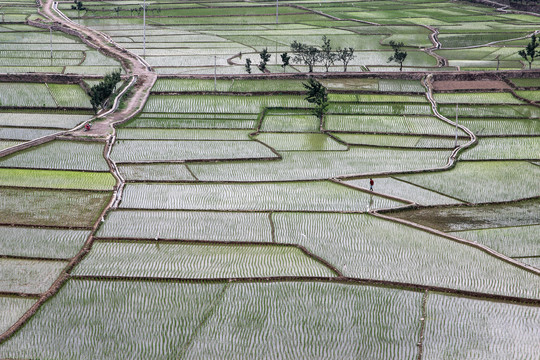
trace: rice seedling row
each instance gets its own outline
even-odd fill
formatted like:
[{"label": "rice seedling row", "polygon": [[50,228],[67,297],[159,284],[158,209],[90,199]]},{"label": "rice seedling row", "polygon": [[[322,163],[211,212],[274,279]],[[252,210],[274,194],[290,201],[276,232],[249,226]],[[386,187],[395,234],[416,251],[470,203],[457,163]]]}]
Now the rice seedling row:
[{"label": "rice seedling row", "polygon": [[427,101],[426,96],[416,95],[397,95],[375,94],[350,94],[330,93],[328,97],[330,102],[347,103],[389,103],[393,104],[398,103],[426,103]]},{"label": "rice seedling row", "polygon": [[0,83],[0,106],[23,107],[44,107],[55,108],[57,105],[45,84],[35,83]]},{"label": "rice seedling row", "polygon": [[[451,136],[455,134],[455,128],[433,116],[405,116],[397,115],[393,116],[379,115],[326,115],[324,119],[324,128],[330,131],[356,132],[369,133],[367,132],[383,133],[420,134],[433,135],[442,135]],[[466,135],[460,131],[459,135]]]},{"label": "rice seedling row", "polygon": [[482,203],[487,202],[510,201],[525,198],[540,196],[540,192],[535,185],[540,173],[540,168],[526,162],[508,161],[490,161],[488,162],[458,162],[455,168],[449,171],[425,174],[416,174],[400,176],[399,179],[457,198],[470,203]]},{"label": "rice seedling row", "polygon": [[510,93],[482,93],[477,92],[473,93],[434,93],[434,100],[440,104],[518,104],[516,105],[524,104],[524,102],[516,98]]},{"label": "rice seedling row", "polygon": [[146,129],[150,128],[177,129],[231,129],[229,130],[238,129],[255,129],[258,120],[242,119],[228,119],[182,118],[173,119],[163,118],[141,118],[136,119],[125,126],[125,128],[137,128]]},{"label": "rice seedling row", "polygon": [[[24,356],[73,357],[84,352],[88,356],[105,359],[114,358],[114,354],[133,354],[153,358],[174,355],[182,357],[217,357],[224,354],[237,359],[261,354],[290,354],[301,357],[323,355],[327,357],[349,355],[353,357],[374,355],[383,352],[389,356],[400,353],[414,358],[422,294],[381,288],[318,283],[221,284],[199,283],[70,280],[10,341],[0,345],[0,355],[8,357]],[[382,339],[379,346],[368,345],[359,339],[375,336]],[[317,311],[307,311],[306,302],[310,303]],[[303,341],[313,337],[316,332],[318,341]],[[335,331],[321,332],[329,325]],[[231,343],[237,344],[234,349],[228,349]],[[139,330],[126,332],[126,328]],[[218,332],[222,328],[230,330]],[[256,346],[250,346],[255,341]]]},{"label": "rice seedling row", "polygon": [[525,258],[515,259],[526,264],[537,268],[540,269],[540,257],[529,257]]},{"label": "rice seedling row", "polygon": [[[519,96],[524,98],[535,102],[539,102],[540,100],[540,91],[529,90],[526,90],[522,91],[516,91],[516,94]],[[538,85],[540,88],[540,81],[539,79],[539,85]]]},{"label": "rice seedling row", "polygon": [[56,84],[48,84],[47,86],[59,107],[67,107],[86,108],[90,109],[92,107],[90,103],[90,99],[83,89],[78,85]]},{"label": "rice seedling row", "polygon": [[202,181],[230,181],[234,182],[247,181],[255,182],[278,181],[307,180],[319,180],[342,176],[355,175],[365,175],[377,173],[421,171],[421,170],[445,166],[451,152],[442,150],[418,150],[360,147],[352,147],[347,151],[297,151],[281,152],[282,160],[267,162],[247,162],[204,164],[190,164],[190,169],[197,178]]},{"label": "rice seedling row", "polygon": [[[449,356],[461,358],[494,358],[498,359],[513,358],[535,358],[537,351],[537,345],[540,335],[536,325],[540,319],[540,308],[509,303],[501,303],[465,298],[460,298],[433,293],[429,293],[427,304],[427,314],[423,348],[426,358]],[[452,339],[441,337],[441,334],[453,334]]]},{"label": "rice seedling row", "polygon": [[526,297],[538,299],[540,295],[539,279],[536,275],[497,259],[477,249],[409,227],[377,218],[367,214],[330,214],[296,213],[276,213],[272,215],[275,226],[276,242],[299,244],[315,255],[323,257],[346,276],[358,278],[401,282],[501,295]]},{"label": "rice seedling row", "polygon": [[15,293],[38,294],[45,292],[51,285],[66,265],[68,261],[54,261],[32,260],[4,258],[0,258],[0,292]]},{"label": "rice seedling row", "polygon": [[111,192],[79,191],[12,188],[0,187],[0,218],[2,224],[35,225],[81,228],[88,228],[92,226],[111,197]]},{"label": "rice seedling row", "polygon": [[0,186],[17,187],[43,188],[62,189],[75,189],[98,190],[106,191],[112,189],[116,182],[114,178],[110,173],[100,172],[61,171],[51,170],[18,169],[0,168]]},{"label": "rice seedling row", "polygon": [[104,143],[88,142],[62,141],[55,140],[51,142],[19,152],[4,158],[0,159],[0,166],[4,167],[19,168],[51,169],[60,170],[79,170],[108,172],[109,168],[103,156]]},{"label": "rice seedling row", "polygon": [[90,234],[90,231],[27,227],[0,226],[0,242],[1,246],[0,255],[41,258],[68,259],[74,257],[81,248]]},{"label": "rice seedling row", "polygon": [[255,141],[214,141],[210,140],[206,141],[188,140],[176,141],[162,140],[158,141],[140,140],[121,140],[116,142],[111,154],[112,159],[120,163],[155,162],[178,161],[202,161],[238,159],[277,159],[278,157],[271,149]]},{"label": "rice seedling row", "polygon": [[535,160],[540,159],[540,142],[538,137],[514,137],[496,138],[486,137],[480,139],[475,147],[466,150],[461,156],[461,160],[511,160],[516,159]]},{"label": "rice seedling row", "polygon": [[261,133],[255,138],[278,151],[346,151],[348,147],[337,142],[330,137],[324,134],[289,133]]},{"label": "rice seedling row", "polygon": [[26,141],[38,138],[57,133],[62,130],[56,129],[51,129],[29,128],[5,127],[0,127],[0,139],[13,140]]},{"label": "rice seedling row", "polygon": [[145,105],[144,112],[151,112],[204,113],[259,113],[264,107],[279,107],[283,108],[292,107],[307,107],[308,103],[301,96],[287,95],[289,96],[277,95],[271,97],[263,96],[231,96],[217,95],[213,96],[207,95],[192,96],[188,95],[151,95]]},{"label": "rice seedling row", "polygon": [[397,211],[391,213],[391,216],[404,219],[436,229],[447,232],[518,226],[535,225],[540,224],[540,221],[537,216],[538,199],[517,202],[481,205],[480,206],[452,207],[430,207],[421,209]]},{"label": "rice seedling row", "polygon": [[355,104],[349,103],[331,103],[328,112],[331,116],[332,114],[363,115],[393,115],[397,116],[410,115],[431,115],[431,107],[427,105],[413,104],[370,103]]},{"label": "rice seedling row", "polygon": [[[82,122],[90,118],[90,114],[67,114],[50,112],[46,113],[0,112],[0,126],[17,127],[22,128],[47,128],[66,129],[70,129]],[[25,131],[31,130],[30,129],[26,129]]]},{"label": "rice seedling row", "polygon": [[[242,284],[231,284],[207,321],[198,332],[185,352],[185,358],[214,358],[222,356],[233,359],[248,357],[267,357],[277,358],[284,356],[295,358],[365,358],[393,357],[414,358],[416,351],[415,346],[419,325],[421,297],[419,293],[382,288],[306,282],[298,283],[278,282],[263,284],[252,283]],[[363,342],[361,338],[370,338],[369,343]]]},{"label": "rice seedling row", "polygon": [[269,110],[264,116],[261,123],[260,128],[261,131],[270,132],[276,131],[299,132],[318,132],[320,128],[320,121],[313,115],[304,113],[302,114],[295,111],[288,113],[283,112],[279,113],[275,113]]},{"label": "rice seedling row", "polygon": [[280,276],[307,277],[330,277],[335,275],[331,270],[319,262],[311,258],[295,247],[269,245],[235,245],[168,243],[155,243],[95,242],[92,251],[73,271],[73,275],[94,276],[129,277],[176,278],[244,278]]},{"label": "rice seedling row", "polygon": [[204,284],[198,285],[181,283],[118,281],[104,282],[100,281],[70,280],[62,288],[59,293],[48,301],[11,340],[0,345],[0,356],[5,357],[20,356],[60,358],[76,357],[83,353],[91,357],[106,359],[113,359],[119,354],[132,354],[144,357],[156,357],[169,356],[188,343],[198,325],[207,317],[224,288],[223,284]]},{"label": "rice seedling row", "polygon": [[510,81],[512,83],[517,87],[528,87],[535,88],[540,87],[539,82],[538,84],[538,79],[534,78],[511,78]]},{"label": "rice seedling row", "polygon": [[97,237],[114,238],[168,239],[234,242],[272,242],[271,226],[268,213],[238,212],[196,211],[123,210],[116,210],[111,212],[97,233]]},{"label": "rice seedling row", "polygon": [[[375,181],[374,190],[383,194],[397,197],[411,201],[421,205],[456,204],[462,203],[460,201],[443,195],[399,180],[400,179],[387,177],[388,178],[376,178]],[[369,190],[369,178],[364,179],[352,180],[345,181],[346,184]]]},{"label": "rice seedling row", "polygon": [[154,163],[150,164],[121,164],[117,166],[120,174],[127,181],[189,181],[196,180],[190,171],[187,165],[175,163]]},{"label": "rice seedling row", "polygon": [[481,136],[513,135],[540,135],[540,120],[536,119],[490,119],[476,118],[478,119],[468,118],[460,118],[459,123],[471,130],[474,134]]},{"label": "rice seedling row", "polygon": [[538,233],[540,226],[536,225],[526,226],[490,229],[476,230],[453,232],[452,234],[458,237],[483,244],[501,253],[511,257],[533,256],[540,255],[540,251],[537,240]]},{"label": "rice seedling row", "polygon": [[238,141],[245,140],[249,140],[249,134],[253,132],[249,130],[211,130],[179,129],[154,129],[148,128],[144,129],[136,128],[123,128],[117,130],[117,138],[123,140],[195,140],[225,140],[230,141],[234,140]]},{"label": "rice seedling row", "polygon": [[[348,211],[352,212],[363,211],[370,202],[376,207],[388,207],[401,205],[401,203],[384,198],[376,197],[328,181],[316,182],[272,183],[248,184],[128,184],[125,189],[121,207],[137,209],[164,209],[247,211]],[[313,204],[314,197],[318,201]]]},{"label": "rice seedling row", "polygon": [[18,297],[4,296],[0,296],[0,333],[2,333],[8,329],[14,323],[34,304],[35,300],[26,298]]},{"label": "rice seedling row", "polygon": [[[463,105],[458,107],[458,113],[459,117],[472,118],[470,117],[482,118],[527,119],[538,119],[540,116],[540,108],[529,105]],[[439,106],[439,112],[443,115],[450,118],[455,117],[456,111],[456,105],[444,104]]]},{"label": "rice seedling row", "polygon": [[15,146],[24,142],[24,141],[5,140],[0,140],[0,150],[2,150],[10,147]]}]

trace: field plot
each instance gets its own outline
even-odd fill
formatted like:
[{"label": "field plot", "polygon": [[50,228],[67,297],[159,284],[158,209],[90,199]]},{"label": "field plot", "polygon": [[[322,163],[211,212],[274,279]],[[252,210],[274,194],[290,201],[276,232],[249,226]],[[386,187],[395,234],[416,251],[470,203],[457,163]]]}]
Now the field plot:
[{"label": "field plot", "polygon": [[279,159],[278,155],[271,151],[271,149],[256,141],[193,141],[189,140],[179,141],[174,141],[162,140],[158,141],[136,140],[123,140],[117,142],[113,148],[111,156],[117,163],[139,163],[177,161],[231,160],[268,159]]},{"label": "field plot", "polygon": [[519,258],[518,260],[524,263],[537,268],[540,269],[540,257],[528,257],[526,258]]},{"label": "field plot", "polygon": [[[393,148],[392,147],[402,148],[435,149],[454,149],[455,145],[455,139],[448,137],[444,138],[440,137],[410,136],[402,135],[385,135],[363,134],[339,133],[331,133],[338,139],[350,145],[376,146]],[[460,145],[466,143],[469,139],[458,138],[458,144]]]},{"label": "field plot", "polygon": [[56,129],[40,129],[34,128],[30,129],[28,128],[6,127],[0,127],[0,139],[11,140],[25,141],[34,139],[60,132]]},{"label": "field plot", "polygon": [[328,90],[335,91],[345,90],[364,91],[404,92],[413,93],[424,93],[426,90],[419,81],[413,80],[365,78],[360,78],[327,79],[323,78],[319,80]]},{"label": "field plot", "polygon": [[323,257],[346,276],[367,279],[372,279],[437,286],[485,293],[536,298],[540,298],[540,277],[490,256],[480,250],[465,246],[456,242],[399,224],[379,219],[367,214],[329,214],[281,213],[272,215],[275,225],[276,242],[301,245],[314,254]]},{"label": "field plot", "polygon": [[[58,73],[101,74],[120,68],[120,63],[114,59],[105,56],[97,51],[86,46],[77,38],[55,30],[49,35],[49,31],[24,24],[28,17],[37,14],[36,4],[26,4],[22,6],[18,3],[9,2],[3,6],[5,21],[18,21],[2,27],[0,34],[0,71],[8,73],[19,73],[35,72]],[[11,15],[16,15],[21,17],[16,19],[9,19]],[[19,12],[18,14],[8,14],[12,11]]]},{"label": "field plot", "polygon": [[[382,288],[306,282],[300,283],[231,284],[212,314],[185,351],[185,359],[226,357],[231,359],[254,358],[333,358],[350,359],[354,358],[377,359],[390,358],[413,359],[416,351],[415,347],[419,326],[421,297],[419,293]],[[360,341],[367,338],[372,339],[368,342]]]},{"label": "field plot", "polygon": [[130,243],[120,242],[95,242],[92,251],[73,271],[73,275],[135,277],[204,279],[209,278],[241,278],[283,276],[292,277],[303,276],[314,277],[312,276],[330,277],[336,274],[319,262],[311,258],[295,247],[268,245],[240,245],[148,243],[136,242]]},{"label": "field plot", "polygon": [[[348,132],[371,133],[393,133],[427,135],[440,135],[453,136],[455,132],[454,128],[448,124],[433,116],[408,116],[396,115],[392,116],[384,115],[327,115],[325,118],[325,129],[334,132]],[[461,136],[466,134],[460,131]]]},{"label": "field plot", "polygon": [[166,113],[143,113],[133,120],[126,123],[123,127],[128,128],[151,129],[153,132],[156,129],[255,129],[257,120],[258,114],[231,114],[209,113],[170,114]]},{"label": "field plot", "polygon": [[313,115],[306,112],[293,109],[282,110],[274,109],[270,109],[265,113],[260,130],[266,132],[280,131],[287,132],[318,132],[320,128],[320,121]]},{"label": "field plot", "polygon": [[[537,345],[540,340],[540,331],[537,325],[540,320],[540,308],[536,307],[522,306],[509,303],[501,303],[441,295],[434,293],[430,293],[427,302],[427,313],[424,346],[424,355],[428,358],[474,358],[507,359],[511,358],[532,359],[537,356]],[[439,335],[444,334],[453,334],[451,340]]]},{"label": "field plot", "polygon": [[17,110],[19,112],[0,112],[0,126],[27,128],[70,129],[91,117],[89,113],[88,114],[66,113],[65,111],[59,112],[52,111],[36,113],[37,112],[21,112]]},{"label": "field plot", "polygon": [[63,259],[62,258],[68,259],[76,255],[90,234],[90,231],[39,228],[25,227],[0,226],[0,242],[2,246],[0,249],[0,255]]},{"label": "field plot", "polygon": [[24,141],[5,140],[0,140],[0,150],[2,150],[10,147],[15,146],[24,142]]},{"label": "field plot", "polygon": [[524,102],[516,98],[510,93],[482,93],[476,92],[474,93],[435,93],[434,96],[435,101],[440,104],[519,104],[525,104]]},{"label": "field plot", "polygon": [[[540,108],[532,105],[463,105],[458,108],[458,116],[467,118],[471,117],[480,118],[492,118],[521,119],[538,119],[540,116]],[[454,118],[456,113],[456,109],[455,105],[447,104],[439,105],[439,112],[443,115],[450,118]]]},{"label": "field plot", "polygon": [[57,105],[53,97],[45,84],[37,83],[0,83],[0,106],[21,107],[42,107],[55,108]]},{"label": "field plot", "polygon": [[0,296],[0,332],[4,332],[18,320],[30,307],[34,304],[35,300],[26,298],[15,297],[5,296]]},{"label": "field plot", "polygon": [[94,223],[111,196],[111,192],[104,192],[65,190],[46,190],[15,188],[0,188],[0,220],[2,224],[35,225],[69,227],[91,227]]},{"label": "field plot", "polygon": [[[272,354],[289,354],[296,356],[354,357],[358,356],[377,357],[379,350],[383,357],[399,354],[407,358],[414,358],[419,327],[417,320],[420,316],[421,294],[404,291],[321,283],[220,284],[196,283],[70,280],[10,341],[0,345],[0,355],[6,357],[30,357],[43,356],[53,358],[77,357],[81,352],[93,358],[112,359],[119,353],[150,358],[174,356],[216,358],[226,354],[234,358],[240,358]],[[377,340],[377,347],[360,340],[373,335]],[[226,345],[236,343],[234,350]],[[215,331],[223,327],[230,331]],[[318,341],[308,341],[316,335]],[[127,327],[137,331],[124,331]],[[258,346],[250,346],[254,340]],[[367,320],[371,326],[365,326]]]},{"label": "field plot", "polygon": [[298,133],[294,134],[286,133],[261,133],[255,138],[278,151],[344,151],[348,149],[348,147],[337,142],[330,137],[324,134],[320,134]]},{"label": "field plot", "polygon": [[52,84],[48,84],[48,88],[59,107],[67,107],[86,108],[91,109],[90,99],[83,89],[78,85]]},{"label": "field plot", "polygon": [[157,185],[139,184],[128,184],[125,189],[121,207],[139,209],[170,209],[244,211],[349,211],[356,212],[365,211],[367,205],[371,203],[372,207],[389,207],[402,205],[401,203],[388,199],[377,197],[337,184],[328,181],[316,182],[267,183],[255,184],[161,184]]},{"label": "field plot", "polygon": [[[226,287],[222,284],[191,284],[160,282],[113,281],[109,282],[70,280],[28,323],[22,330],[16,333],[12,339],[0,346],[0,357],[21,357],[74,358],[84,354],[90,357],[106,359],[114,359],[118,353],[144,357],[165,357],[178,354],[179,350],[188,343],[196,328],[205,318],[219,295]],[[134,331],[125,331],[125,329],[137,329]],[[73,336],[73,331],[80,335]],[[93,334],[88,337],[82,334]]]},{"label": "field plot", "polygon": [[249,140],[249,134],[253,131],[247,130],[219,130],[197,129],[155,129],[147,128],[143,129],[139,128],[122,128],[117,130],[117,135],[118,139],[125,140],[198,140]]},{"label": "field plot", "polygon": [[[402,198],[416,203],[422,205],[453,204],[457,204],[461,203],[460,201],[426,189],[401,181],[396,178],[375,178],[376,185],[374,186],[374,190],[381,193]],[[349,180],[344,182],[347,184],[369,190],[369,179],[361,179],[357,180]]]},{"label": "field plot", "polygon": [[251,96],[211,95],[152,95],[149,98],[143,110],[148,113],[228,113],[257,114],[262,111],[264,107],[278,107],[282,108],[301,107],[309,107],[309,103],[305,101],[303,96],[297,95]]},{"label": "field plot", "polygon": [[175,163],[155,163],[151,164],[126,164],[118,165],[119,174],[127,181],[187,181],[196,180],[188,169],[186,165]]},{"label": "field plot", "polygon": [[511,257],[531,256],[540,255],[540,246],[538,243],[538,233],[540,230],[540,226],[535,225],[523,226],[503,228],[476,230],[453,232],[452,234],[458,237],[483,244],[499,252]]},{"label": "field plot", "polygon": [[539,199],[509,203],[495,204],[465,207],[431,207],[415,210],[408,210],[396,212],[392,212],[391,216],[400,218],[417,223],[443,231],[455,231],[515,226],[534,225],[540,224],[540,218],[538,218],[538,211]]},{"label": "field plot", "polygon": [[490,161],[486,162],[459,162],[453,170],[443,172],[400,176],[399,179],[455,198],[470,203],[476,203],[519,200],[520,199],[540,196],[540,189],[536,186],[540,177],[540,168],[527,162],[507,161]]},{"label": "field plot", "polygon": [[512,160],[517,159],[532,160],[536,160],[540,159],[540,141],[538,137],[508,137],[504,138],[486,137],[480,139],[475,147],[468,149],[461,155],[461,159],[466,160]]},{"label": "field plot", "polygon": [[0,258],[0,292],[19,293],[38,294],[46,291],[58,276],[62,269],[67,265],[67,261],[46,261]]},{"label": "field plot", "polygon": [[19,187],[66,189],[107,190],[111,190],[115,183],[114,177],[109,173],[97,173],[74,171],[39,170],[29,169],[20,169],[0,168],[0,186]]},{"label": "field plot", "polygon": [[484,136],[511,135],[540,135],[540,119],[521,119],[485,118],[460,118],[458,122],[472,131],[477,135]]},{"label": "field plot", "polygon": [[272,242],[272,231],[268,213],[240,212],[189,211],[125,210],[115,210],[109,214],[106,220],[97,233],[97,237],[116,238],[167,239],[239,242]]},{"label": "field plot", "polygon": [[202,181],[255,181],[259,182],[272,181],[307,180],[321,180],[338,176],[363,175],[382,172],[397,172],[416,171],[428,168],[441,167],[445,165],[450,154],[449,151],[439,150],[385,149],[365,147],[352,147],[347,151],[290,151],[281,153],[283,159],[279,161],[263,162],[251,162],[200,164],[191,164],[190,168],[196,177]]},{"label": "field plot", "polygon": [[[540,100],[540,91],[537,91],[530,90],[526,91],[516,91],[516,94],[519,96],[524,98],[535,102],[539,102]],[[539,84],[540,83],[540,79],[538,79]]]},{"label": "field plot", "polygon": [[108,172],[109,168],[103,156],[104,143],[88,142],[62,141],[55,140],[51,142],[13,154],[13,155],[0,159],[0,166],[8,168],[25,168],[44,169],[67,170],[79,170],[103,172]]}]

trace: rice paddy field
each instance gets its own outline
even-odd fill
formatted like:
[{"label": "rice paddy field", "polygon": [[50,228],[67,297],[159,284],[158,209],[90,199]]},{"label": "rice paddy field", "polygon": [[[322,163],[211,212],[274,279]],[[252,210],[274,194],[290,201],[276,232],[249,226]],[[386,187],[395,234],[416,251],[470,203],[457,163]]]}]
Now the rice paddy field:
[{"label": "rice paddy field", "polygon": [[[0,0],[0,359],[421,359],[537,359],[540,334],[540,84],[538,59],[531,66],[517,54],[540,28],[540,15],[466,1],[414,0],[169,1],[147,1],[145,11],[137,1],[84,1],[79,11],[73,2],[57,2],[57,24],[106,33],[101,44],[88,32],[50,30],[45,5],[28,0]],[[320,48],[325,35],[334,49],[352,47],[355,56],[346,66],[337,60],[326,69],[319,59],[311,75],[328,90],[328,105],[322,117],[314,115],[314,105],[306,101],[307,65],[293,58],[290,45],[295,41]],[[151,72],[158,74],[155,84],[138,94],[144,80],[128,90],[110,115],[95,118],[88,91],[106,74],[121,68],[124,75],[148,79]],[[387,61],[393,53],[390,41],[403,42],[407,56],[403,64]],[[257,68],[263,48],[270,54],[265,75]],[[104,55],[108,46],[124,49],[119,58]],[[291,64],[282,67],[280,54],[291,54]],[[89,120],[93,123],[91,131],[76,130]],[[252,60],[252,76],[246,76],[246,59]]]}]

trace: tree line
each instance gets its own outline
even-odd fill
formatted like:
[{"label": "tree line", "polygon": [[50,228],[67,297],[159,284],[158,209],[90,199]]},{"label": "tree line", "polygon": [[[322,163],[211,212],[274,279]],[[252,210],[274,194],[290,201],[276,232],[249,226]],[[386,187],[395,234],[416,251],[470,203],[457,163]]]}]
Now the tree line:
[{"label": "tree line", "polygon": [[[343,67],[343,72],[347,72],[347,67],[351,60],[355,58],[353,47],[339,48],[333,51],[330,40],[324,35],[322,38],[322,44],[320,48],[315,46],[299,42],[295,40],[290,46],[292,55],[292,61],[304,65],[308,67],[308,72],[312,73],[315,66],[321,63],[325,69],[325,73],[329,71],[330,67],[337,63],[341,63]],[[389,57],[388,62],[393,61],[400,64],[400,71],[402,71],[403,63],[407,56],[407,52],[403,51],[404,44],[401,42],[390,41],[390,45],[394,51],[393,55]],[[271,56],[266,47],[259,53],[260,61],[257,67],[262,73],[267,72],[266,66]],[[281,66],[285,72],[287,67],[290,66],[291,57],[286,51],[280,55],[281,59]],[[251,74],[252,70],[252,60],[248,58],[245,62],[245,69],[247,73]]]}]

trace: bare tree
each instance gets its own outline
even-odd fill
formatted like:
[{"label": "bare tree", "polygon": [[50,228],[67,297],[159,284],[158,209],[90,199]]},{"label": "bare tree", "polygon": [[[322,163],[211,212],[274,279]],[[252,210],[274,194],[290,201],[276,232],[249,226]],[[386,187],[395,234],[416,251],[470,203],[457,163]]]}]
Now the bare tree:
[{"label": "bare tree", "polygon": [[343,63],[344,69],[343,71],[346,72],[347,70],[348,63],[355,57],[354,54],[354,49],[351,47],[347,48],[339,49],[337,51],[337,59],[341,61]]},{"label": "bare tree", "polygon": [[321,55],[320,50],[313,46],[301,43],[295,41],[291,44],[291,48],[294,55],[293,61],[303,63],[308,66],[309,72],[313,72],[313,68],[317,62],[321,59]]}]

